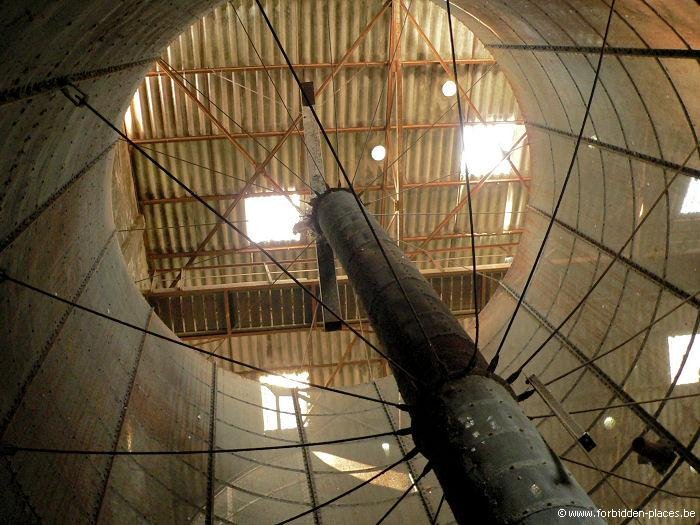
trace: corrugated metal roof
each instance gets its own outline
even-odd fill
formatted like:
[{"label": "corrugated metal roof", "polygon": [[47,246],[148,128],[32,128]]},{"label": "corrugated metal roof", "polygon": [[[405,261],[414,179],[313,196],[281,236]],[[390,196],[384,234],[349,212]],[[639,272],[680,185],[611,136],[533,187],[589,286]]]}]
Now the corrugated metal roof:
[{"label": "corrugated metal roof", "polygon": [[[217,7],[172,43],[161,58],[178,71],[205,70],[183,74],[188,87],[200,91],[199,99],[259,164],[273,148],[302,108],[298,90],[253,0],[245,0],[234,7],[230,2]],[[441,86],[448,77],[438,63],[402,67],[403,145],[407,150],[400,163],[403,248],[410,252],[419,248],[429,251],[413,256],[420,268],[470,266],[468,208],[463,207],[433,239],[424,244],[419,238],[428,236],[466,194],[459,178],[458,118],[455,99],[442,96]],[[223,212],[256,169],[171,79],[155,70],[140,85],[126,118],[126,131],[201,196],[213,196],[208,202]],[[348,60],[354,65],[342,69],[316,101],[317,111],[357,189],[373,186],[361,195],[371,211],[388,223],[394,208],[393,198],[379,191],[383,164],[369,159],[370,147],[385,141],[389,41],[391,10],[389,6]],[[269,3],[266,9],[293,64],[322,64],[298,69],[302,79],[320,86],[335,64],[385,4],[375,0],[355,2],[295,0]],[[152,288],[168,287],[178,273],[161,270],[182,267],[217,221],[201,204],[186,198],[186,193],[139,154],[131,154],[136,188],[146,222],[146,248],[155,277]],[[493,177],[475,194],[473,210],[477,245],[490,246],[477,250],[478,264],[504,263],[515,253],[526,204],[526,191],[514,174]],[[454,26],[457,60],[480,60],[484,63],[458,65],[460,85],[466,89],[485,121],[519,121],[521,116],[509,83],[484,47],[463,24]],[[219,228],[192,267],[177,285],[185,288],[261,281],[280,274],[272,267],[263,267],[264,257],[253,250],[232,252],[249,244],[229,228]],[[292,134],[269,165],[269,179],[259,176],[250,193],[273,190],[272,181],[286,190],[307,190],[302,200],[311,198],[305,185],[305,150],[300,134]],[[414,0],[406,5],[445,61],[451,58],[445,11],[427,0]],[[306,251],[307,238],[278,247],[272,252],[287,264],[298,257],[291,271],[301,278],[317,278],[313,244]],[[434,61],[435,57],[402,11],[401,56],[405,62]],[[328,183],[337,185],[338,171],[330,152],[324,147],[324,162]],[[528,178],[529,154],[527,146],[514,158],[521,174]],[[246,219],[242,202],[229,217],[244,229]],[[504,231],[504,212],[510,195],[513,217],[510,225]],[[463,100],[467,122],[478,123],[477,114]],[[334,128],[360,128],[366,131],[334,132]],[[414,186],[436,182],[452,184],[440,186]],[[269,72],[261,70],[258,52]],[[290,339],[280,345],[297,348]],[[250,46],[244,27],[256,46]]]}]

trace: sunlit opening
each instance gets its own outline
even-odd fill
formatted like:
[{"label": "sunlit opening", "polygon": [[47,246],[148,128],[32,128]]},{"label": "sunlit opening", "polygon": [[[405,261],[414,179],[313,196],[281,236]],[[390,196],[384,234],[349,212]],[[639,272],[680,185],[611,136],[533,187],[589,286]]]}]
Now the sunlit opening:
[{"label": "sunlit opening", "polygon": [[[700,381],[700,338],[697,334],[693,341],[692,347],[678,379],[676,385],[691,384],[696,383]],[[674,336],[668,337],[670,376],[671,380],[674,379],[680,368],[691,341],[691,334]]]},{"label": "sunlit opening", "polygon": [[[346,473],[359,480],[366,481],[376,475],[382,468],[352,460],[328,453],[315,450],[311,452],[320,460],[327,465],[340,471]],[[408,474],[392,469],[376,479],[370,482],[370,484],[381,486],[401,491],[406,490],[412,483],[412,479]]]},{"label": "sunlit opening", "polygon": [[[495,124],[477,124],[465,126],[463,132],[463,150],[461,158],[460,173],[464,180],[467,172],[472,177],[490,174],[497,175],[506,175],[511,173],[511,166],[506,155],[511,149],[515,143],[525,131],[525,126],[512,123],[499,123]],[[519,148],[509,155],[514,165],[519,165],[523,149]]]},{"label": "sunlit opening", "polygon": [[245,210],[247,235],[255,242],[274,242],[299,240],[301,235],[293,232],[293,227],[301,220],[299,211],[300,197],[297,193],[289,196],[275,195],[269,196],[249,197],[245,199]]},{"label": "sunlit opening", "polygon": [[[260,376],[259,381],[261,385],[261,401],[263,408],[263,423],[265,431],[290,429],[297,428],[297,421],[293,398],[287,389],[280,393],[280,389],[298,388],[299,411],[303,414],[308,413],[308,395],[303,389],[304,385],[296,381],[308,382],[308,372],[282,374],[281,376],[273,375]],[[303,426],[308,426],[308,417]]]},{"label": "sunlit opening", "polygon": [[680,212],[683,214],[700,213],[700,179],[691,178],[684,198]]},{"label": "sunlit opening", "polygon": [[140,95],[138,91],[136,91],[132,100],[131,106],[125,111],[124,120],[125,128],[127,135],[133,135],[135,130],[136,132],[142,128],[143,121]]}]

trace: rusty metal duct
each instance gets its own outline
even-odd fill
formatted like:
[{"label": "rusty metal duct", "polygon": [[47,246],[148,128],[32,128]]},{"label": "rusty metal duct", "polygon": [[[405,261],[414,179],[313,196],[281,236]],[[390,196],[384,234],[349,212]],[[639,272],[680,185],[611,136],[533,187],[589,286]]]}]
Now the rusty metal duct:
[{"label": "rusty metal duct", "polygon": [[[434,468],[455,516],[460,523],[533,523],[544,524],[560,522],[562,509],[596,510],[593,502],[566,470],[519,407],[510,390],[496,377],[488,373],[486,363],[461,325],[442,302],[435,291],[374,218],[367,214],[368,222],[351,192],[340,189],[326,192],[314,200],[314,216],[319,231],[328,241],[350,278],[367,311],[379,339],[392,361],[391,365],[402,395],[410,403],[414,440]],[[580,523],[605,523],[601,518],[581,518]],[[380,250],[371,229],[384,247],[384,255]]]}]

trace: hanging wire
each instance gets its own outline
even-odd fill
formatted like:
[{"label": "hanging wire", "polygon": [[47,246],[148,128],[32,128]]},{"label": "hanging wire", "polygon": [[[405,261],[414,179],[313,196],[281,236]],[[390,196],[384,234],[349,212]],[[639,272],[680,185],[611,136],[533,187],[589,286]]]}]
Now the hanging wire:
[{"label": "hanging wire", "polygon": [[266,374],[284,378],[304,386],[328,391],[364,400],[392,405],[402,410],[407,410],[407,405],[379,400],[375,398],[320,385],[296,379],[292,379],[285,376],[263,368],[228,357],[222,356],[176,339],[133,324],[129,322],[98,311],[37,287],[0,271],[0,282],[9,281],[56,301],[73,307],[96,316],[137,331],[214,358],[218,359]]},{"label": "hanging wire", "polygon": [[689,302],[700,294],[700,289],[662,315],[621,342],[610,349],[584,362],[570,370],[561,374],[543,384],[548,386],[597,361],[622,348],[637,337],[650,329],[655,325]]},{"label": "hanging wire", "polygon": [[[476,269],[476,249],[474,240],[474,226],[471,191],[470,176],[467,164],[461,157],[459,162],[464,164],[464,176],[467,182],[466,187],[468,207],[468,217],[470,230],[471,240],[472,278],[472,298],[475,315],[475,332],[474,351],[471,356],[466,370],[471,370],[479,352],[479,336],[480,332],[479,313],[479,304],[478,299],[479,295],[478,280]],[[464,130],[464,119],[461,101],[455,49],[450,0],[446,0],[447,13],[452,60],[453,74],[456,88],[457,103],[460,127],[458,135],[460,146],[461,155],[464,155],[465,146],[463,138]]]},{"label": "hanging wire", "polygon": [[[335,75],[333,75],[331,80],[333,113],[334,117],[335,135],[335,147],[339,148],[338,126],[338,122],[337,99],[335,85]],[[328,40],[329,54],[331,70],[334,68],[334,58],[332,36],[330,24],[331,14],[330,15],[331,2],[327,2],[328,9],[328,13],[326,17],[327,38]],[[338,187],[340,184],[340,176],[336,168],[336,175],[338,179]]]},{"label": "hanging wire", "polygon": [[589,469],[594,470],[627,482],[637,485],[657,490],[660,492],[673,497],[693,499],[700,499],[700,495],[678,493],[666,490],[659,487],[626,477],[601,468],[599,468],[562,456],[561,459],[566,462],[580,466]]},{"label": "hanging wire", "polygon": [[286,268],[286,272],[281,272],[279,276],[276,277],[270,286],[274,286],[285,273],[290,272],[292,267],[304,254],[310,247],[313,243],[315,239],[311,239],[304,248],[300,252],[289,264]]},{"label": "hanging wire", "polygon": [[367,485],[396,467],[402,463],[410,460],[418,454],[418,449],[414,448],[400,459],[383,469],[378,473],[352,488],[312,508],[279,522],[277,525],[283,525],[306,515],[313,513],[326,506],[358,490]]},{"label": "hanging wire", "polygon": [[577,158],[578,152],[591,109],[598,82],[609,32],[614,12],[615,0],[611,0],[611,3],[592,85],[589,97],[585,107],[584,115],[567,171],[554,209],[537,253],[515,308],[508,322],[495,354],[488,366],[489,372],[494,372],[497,366],[501,352],[514,321],[521,306],[536,270],[537,264],[542,256],[557,214],[560,207]]},{"label": "hanging wire", "polygon": [[159,450],[155,451],[131,450],[87,450],[18,446],[3,443],[1,451],[2,455],[13,454],[17,452],[58,454],[66,455],[123,456],[184,455],[219,454],[266,451],[313,447],[348,443],[391,436],[410,435],[411,428],[406,428],[393,431],[361,436],[316,442],[295,442],[291,444],[265,446],[257,447],[225,448],[188,450]]},{"label": "hanging wire", "polygon": [[[694,393],[696,394],[691,394],[663,397],[649,400],[630,402],[615,404],[593,408],[581,409],[567,412],[570,414],[580,414],[600,411],[604,411],[611,409],[648,404],[673,400],[700,397],[700,393]],[[531,416],[527,416],[532,420],[553,417],[556,415],[551,413],[549,414],[543,414]]]},{"label": "hanging wire", "polygon": [[[637,224],[621,247],[619,249],[603,271],[565,318],[553,329],[549,335],[527,359],[507,378],[507,382],[511,384],[517,379],[522,371],[544,348],[551,339],[560,333],[562,328],[585,303],[610,270],[619,259],[624,251],[631,242],[650,216],[656,207],[667,193],[669,188],[680,175],[682,166],[668,181],[654,202],[653,202],[644,216]],[[683,166],[687,163],[698,148],[697,144],[693,148],[683,162]],[[520,296],[519,303],[521,302],[524,292]],[[553,224],[554,215],[550,224]]]},{"label": "hanging wire", "polygon": [[431,521],[431,525],[435,525],[437,523],[438,517],[445,501],[445,496],[444,491],[439,502],[437,509],[433,518]]},{"label": "hanging wire", "polygon": [[[398,193],[400,194],[404,194],[408,192],[423,188],[432,183],[447,179],[452,179],[455,175],[459,176],[459,171],[444,175],[430,179],[410,188],[405,188]],[[511,149],[509,153],[502,158],[499,162],[499,164],[504,160],[506,160],[509,155],[518,150],[529,146],[529,142]],[[390,197],[386,196],[366,202],[368,206],[377,202],[379,202]],[[361,189],[361,193],[367,190],[369,185]],[[498,165],[497,163],[490,171],[494,171]],[[376,181],[378,177],[375,177],[370,183],[370,184]],[[444,213],[435,213],[435,215],[440,215],[444,216]],[[466,180],[464,184],[470,184],[472,183]],[[475,215],[486,212],[474,212]],[[473,183],[478,184],[481,178]],[[525,213],[523,212],[512,212],[515,213]],[[502,212],[493,212],[496,213],[504,213]]]},{"label": "hanging wire", "polygon": [[412,489],[417,486],[418,482],[431,471],[432,467],[431,463],[427,463],[425,467],[421,473],[408,487],[401,495],[382,516],[376,523],[376,525],[381,525],[406,497]]},{"label": "hanging wire", "polygon": [[[456,101],[446,109],[429,127],[395,158],[392,162],[388,164],[387,169],[389,168],[399,161],[419,142],[456,106]],[[465,92],[467,94],[494,68],[494,64],[490,64],[486,69],[483,74],[479,76]],[[376,177],[371,181],[373,182],[379,177]]]},{"label": "hanging wire", "polygon": [[[447,367],[439,357],[410,299],[389,258],[369,218],[368,213],[362,204],[345,169],[324,128],[313,106],[309,105],[310,110],[339,169],[362,214],[375,241],[377,246],[415,319],[418,326],[429,348],[446,373],[448,373]],[[302,84],[277,33],[268,16],[260,0],[255,1],[264,19],[300,90],[302,89]],[[400,367],[398,369],[405,373],[404,369]]]},{"label": "hanging wire", "polygon": [[[215,174],[224,176],[231,179],[245,183],[249,182],[249,181],[240,177],[237,177],[216,169],[176,156],[154,148],[150,148],[140,143],[141,148],[148,151],[159,154],[177,161],[185,163],[189,165],[197,167]],[[274,193],[275,189],[260,184],[256,182],[254,182],[249,185]],[[125,142],[123,139],[119,139]]]}]

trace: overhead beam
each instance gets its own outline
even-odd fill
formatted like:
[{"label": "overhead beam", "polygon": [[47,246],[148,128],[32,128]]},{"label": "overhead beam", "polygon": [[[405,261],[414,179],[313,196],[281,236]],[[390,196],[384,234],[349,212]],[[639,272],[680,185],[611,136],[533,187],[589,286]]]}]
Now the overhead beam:
[{"label": "overhead beam", "polygon": [[[273,287],[268,282],[244,282],[219,285],[208,285],[174,290],[170,288],[155,288],[144,292],[144,297],[154,297],[208,294],[212,292],[228,292],[248,290],[263,290],[290,288],[295,286],[295,283],[288,279],[277,281]],[[463,267],[458,268],[430,269],[421,270],[421,275],[427,278],[440,277],[456,277],[470,275],[471,271]],[[495,273],[507,271],[510,267],[510,263],[498,263],[494,264],[477,265],[477,273]],[[318,280],[301,278],[300,282],[311,287],[318,286]],[[339,275],[338,279],[339,283],[347,283],[348,279],[346,275]]]},{"label": "overhead beam", "polygon": [[[638,56],[658,58],[669,58],[700,59],[700,50],[694,49],[660,48],[646,48],[614,47],[606,46],[602,52],[606,55]],[[599,55],[601,52],[601,48],[597,46],[579,46],[559,45],[537,44],[485,44],[486,48],[520,51],[543,52],[591,54]]]},{"label": "overhead beam", "polygon": [[[224,255],[255,253],[259,252],[258,248],[254,246],[245,246],[238,248],[229,248],[216,250],[198,251],[189,251],[162,253],[148,252],[146,256],[154,260],[159,260],[177,258],[185,258],[195,256],[200,257],[212,257]],[[461,232],[448,234],[427,236],[422,235],[418,236],[407,237],[403,240],[408,243],[425,242],[436,240],[457,239],[469,239],[473,235],[468,232]],[[288,245],[277,245],[266,246],[266,251],[284,251],[306,249],[306,244],[290,244]],[[519,234],[524,230],[517,229],[504,232],[484,233],[475,233],[473,236],[479,238],[508,235]],[[480,250],[487,249],[496,245],[477,245],[475,249]],[[413,253],[430,252],[430,250],[422,250],[408,253]]]},{"label": "overhead beam", "polygon": [[[226,136],[222,134],[204,134],[197,135],[144,138],[132,138],[133,143],[140,145],[202,141],[227,140]],[[236,139],[284,137],[285,139],[293,135],[302,135],[302,130],[296,127],[297,119],[294,126],[286,130],[279,130],[257,131],[247,133],[231,132],[231,136]],[[336,127],[324,127],[328,134],[343,133],[357,133],[380,132],[385,130],[384,124],[374,126]],[[459,122],[451,123],[407,123],[402,125],[403,130],[409,131],[416,130],[430,130],[453,129],[459,127]],[[494,124],[506,123],[511,124],[524,124],[523,120],[510,120],[506,121],[487,121],[487,123]],[[464,122],[465,126],[482,124],[482,122]],[[398,127],[391,124],[388,129],[394,130]]]},{"label": "overhead beam", "polygon": [[[424,183],[416,182],[404,183],[402,187],[402,191],[423,188],[429,189],[432,188],[455,187],[464,186],[468,183],[465,181],[435,181]],[[183,196],[179,197],[166,197],[140,200],[140,204],[144,206],[197,202],[196,198],[189,196]],[[280,195],[292,195],[296,194],[305,195],[310,195],[313,193],[307,188],[300,188],[293,190],[287,190],[283,189],[270,191],[256,192],[255,196]],[[227,194],[199,195],[206,201],[223,201],[236,199],[241,193],[231,193]],[[495,179],[490,179],[483,181],[483,184],[496,184],[503,183],[518,182],[519,178],[509,177],[500,177]],[[362,189],[362,193],[381,191],[382,187],[378,185],[366,187]],[[470,181],[470,185],[476,185],[479,181]],[[532,178],[526,178],[525,181],[530,182]]]},{"label": "overhead beam", "polygon": [[[261,65],[228,66],[212,67],[174,69],[182,75],[229,73],[258,72],[267,70],[271,71],[278,70],[288,70],[288,64],[266,64],[265,66]],[[343,67],[345,69],[353,69],[369,67],[387,67],[389,61],[360,61],[356,62],[346,62]],[[323,69],[332,68],[338,65],[334,62],[321,62],[317,63],[293,64],[294,70],[317,69]],[[457,59],[457,65],[495,65],[496,61],[493,59]],[[420,67],[440,65],[437,60],[404,60],[402,64],[406,67]],[[146,73],[146,77],[156,77],[166,75],[164,71],[156,69]]]},{"label": "overhead beam", "polygon": [[538,129],[574,140],[578,140],[589,145],[610,151],[636,160],[696,178],[700,178],[700,169],[694,168],[688,166],[675,163],[643,153],[631,150],[592,138],[584,136],[579,137],[578,134],[544,125],[543,124],[528,121],[524,123],[529,127]]}]

